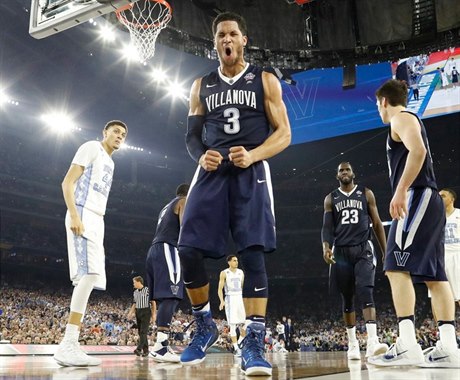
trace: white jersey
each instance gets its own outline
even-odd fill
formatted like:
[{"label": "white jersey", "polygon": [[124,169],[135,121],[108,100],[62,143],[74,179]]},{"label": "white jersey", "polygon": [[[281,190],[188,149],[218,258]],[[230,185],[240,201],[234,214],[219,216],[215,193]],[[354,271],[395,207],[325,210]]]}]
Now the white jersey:
[{"label": "white jersey", "polygon": [[226,296],[241,295],[242,295],[242,285],[244,274],[243,276],[243,271],[240,269],[235,269],[237,270],[233,273],[230,269],[226,269],[225,272],[226,278],[224,287],[225,293]]},{"label": "white jersey", "polygon": [[80,165],[84,167],[84,172],[77,182],[75,193],[75,197],[76,205],[87,209],[99,215],[104,215],[109,194],[113,178],[114,164],[113,160],[105,150],[100,142],[96,141],[89,141],[80,146],[73,159],[72,164]]},{"label": "white jersey", "polygon": [[447,251],[455,253],[460,254],[460,209],[455,208],[451,215],[446,218],[445,235],[445,251]]}]

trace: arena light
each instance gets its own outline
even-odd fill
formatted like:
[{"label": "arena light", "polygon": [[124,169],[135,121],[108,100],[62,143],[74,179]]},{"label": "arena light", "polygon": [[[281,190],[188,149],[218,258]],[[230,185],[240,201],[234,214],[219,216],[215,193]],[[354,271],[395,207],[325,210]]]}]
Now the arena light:
[{"label": "arena light", "polygon": [[64,113],[60,112],[50,112],[52,113],[43,114],[40,119],[52,130],[57,133],[62,134],[68,133],[73,130],[81,131],[81,128],[77,127],[71,118],[71,117]]},{"label": "arena light", "polygon": [[175,98],[184,98],[185,100],[186,96],[183,94],[185,93],[185,89],[182,86],[182,85],[176,82],[172,82],[168,84],[166,89],[169,95]]},{"label": "arena light", "polygon": [[113,28],[109,26],[105,25],[101,25],[99,30],[98,32],[100,37],[103,41],[112,42],[115,40],[115,32]]},{"label": "arena light", "polygon": [[151,73],[151,76],[154,81],[160,83],[166,82],[167,80],[167,76],[165,71],[161,69],[153,69]]}]

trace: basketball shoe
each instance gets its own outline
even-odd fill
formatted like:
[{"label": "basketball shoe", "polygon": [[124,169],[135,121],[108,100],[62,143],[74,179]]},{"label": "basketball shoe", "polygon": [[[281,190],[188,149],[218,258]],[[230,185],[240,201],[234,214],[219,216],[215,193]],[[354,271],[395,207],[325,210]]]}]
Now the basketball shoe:
[{"label": "basketball shoe", "polygon": [[356,341],[349,341],[347,353],[347,356],[348,360],[359,360],[361,359],[359,343],[356,339]]},{"label": "basketball shoe", "polygon": [[78,366],[76,367],[95,366],[100,365],[102,361],[99,358],[91,357],[82,351],[78,342],[74,342],[63,340],[58,346],[57,350],[53,357],[56,361],[56,362],[62,366]]},{"label": "basketball shoe", "polygon": [[205,358],[207,349],[213,345],[217,340],[219,335],[216,324],[214,322],[210,311],[203,312],[202,310],[197,312],[193,312],[195,319],[192,323],[196,322],[197,324],[196,330],[192,340],[188,346],[183,352],[180,357],[180,362],[185,365],[192,365],[201,363]]},{"label": "basketball shoe", "polygon": [[367,344],[366,353],[365,357],[368,358],[372,356],[374,356],[386,353],[388,349],[388,345],[384,343],[380,343],[379,339],[377,337],[372,339],[368,339]]},{"label": "basketball shoe", "polygon": [[418,365],[419,367],[434,368],[460,368],[460,352],[458,349],[452,350],[448,350],[444,349],[440,341],[437,341],[435,347],[428,348],[423,351],[424,357],[424,362]]},{"label": "basketball shoe", "polygon": [[420,364],[424,362],[424,356],[421,348],[419,344],[415,344],[411,346],[404,345],[404,343],[401,338],[397,338],[396,343],[392,344],[389,348],[386,353],[377,356],[369,357],[368,362],[374,365],[379,366],[399,366],[416,365]]},{"label": "basketball shoe", "polygon": [[272,365],[265,359],[264,352],[265,326],[261,323],[254,322],[248,325],[246,336],[240,344],[242,348],[241,361],[241,368],[244,373],[249,376],[255,375],[266,376],[271,376],[272,372]]},{"label": "basketball shoe", "polygon": [[164,345],[161,343],[155,343],[151,352],[150,351],[150,356],[154,361],[163,363],[164,362],[172,363],[176,363],[180,362],[180,357],[171,349],[169,345]]}]

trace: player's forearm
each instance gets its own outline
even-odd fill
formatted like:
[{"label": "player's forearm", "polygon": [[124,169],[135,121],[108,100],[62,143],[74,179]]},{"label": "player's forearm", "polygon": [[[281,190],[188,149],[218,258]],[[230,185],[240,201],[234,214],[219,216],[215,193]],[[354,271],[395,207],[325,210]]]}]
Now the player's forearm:
[{"label": "player's forearm", "polygon": [[63,197],[69,213],[71,217],[78,215],[78,212],[76,206],[74,191],[74,185],[68,184],[67,182],[63,182],[62,185]]},{"label": "player's forearm", "polygon": [[256,162],[264,160],[274,156],[278,154],[288,147],[291,141],[291,132],[289,126],[281,128],[278,128],[267,138],[263,144],[252,150],[250,152],[253,162]]},{"label": "player's forearm", "polygon": [[379,223],[375,223],[373,227],[374,231],[375,236],[376,235],[378,242],[380,248],[382,253],[385,254],[386,250],[386,236],[384,228],[382,223],[380,221]]},{"label": "player's forearm", "polygon": [[424,162],[426,158],[426,150],[423,146],[422,148],[416,149],[409,151],[404,169],[401,177],[398,184],[397,189],[407,191],[410,187],[419,174]]}]

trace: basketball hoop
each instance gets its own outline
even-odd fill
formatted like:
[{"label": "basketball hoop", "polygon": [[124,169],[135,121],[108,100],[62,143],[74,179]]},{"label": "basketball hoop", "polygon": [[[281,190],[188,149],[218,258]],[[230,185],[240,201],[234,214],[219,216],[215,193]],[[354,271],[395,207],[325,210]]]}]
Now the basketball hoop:
[{"label": "basketball hoop", "polygon": [[166,0],[139,0],[134,3],[129,4],[116,10],[116,15],[119,21],[129,30],[132,42],[139,55],[140,60],[146,61],[154,56],[156,39],[163,28],[164,29],[172,18],[172,8]]}]

